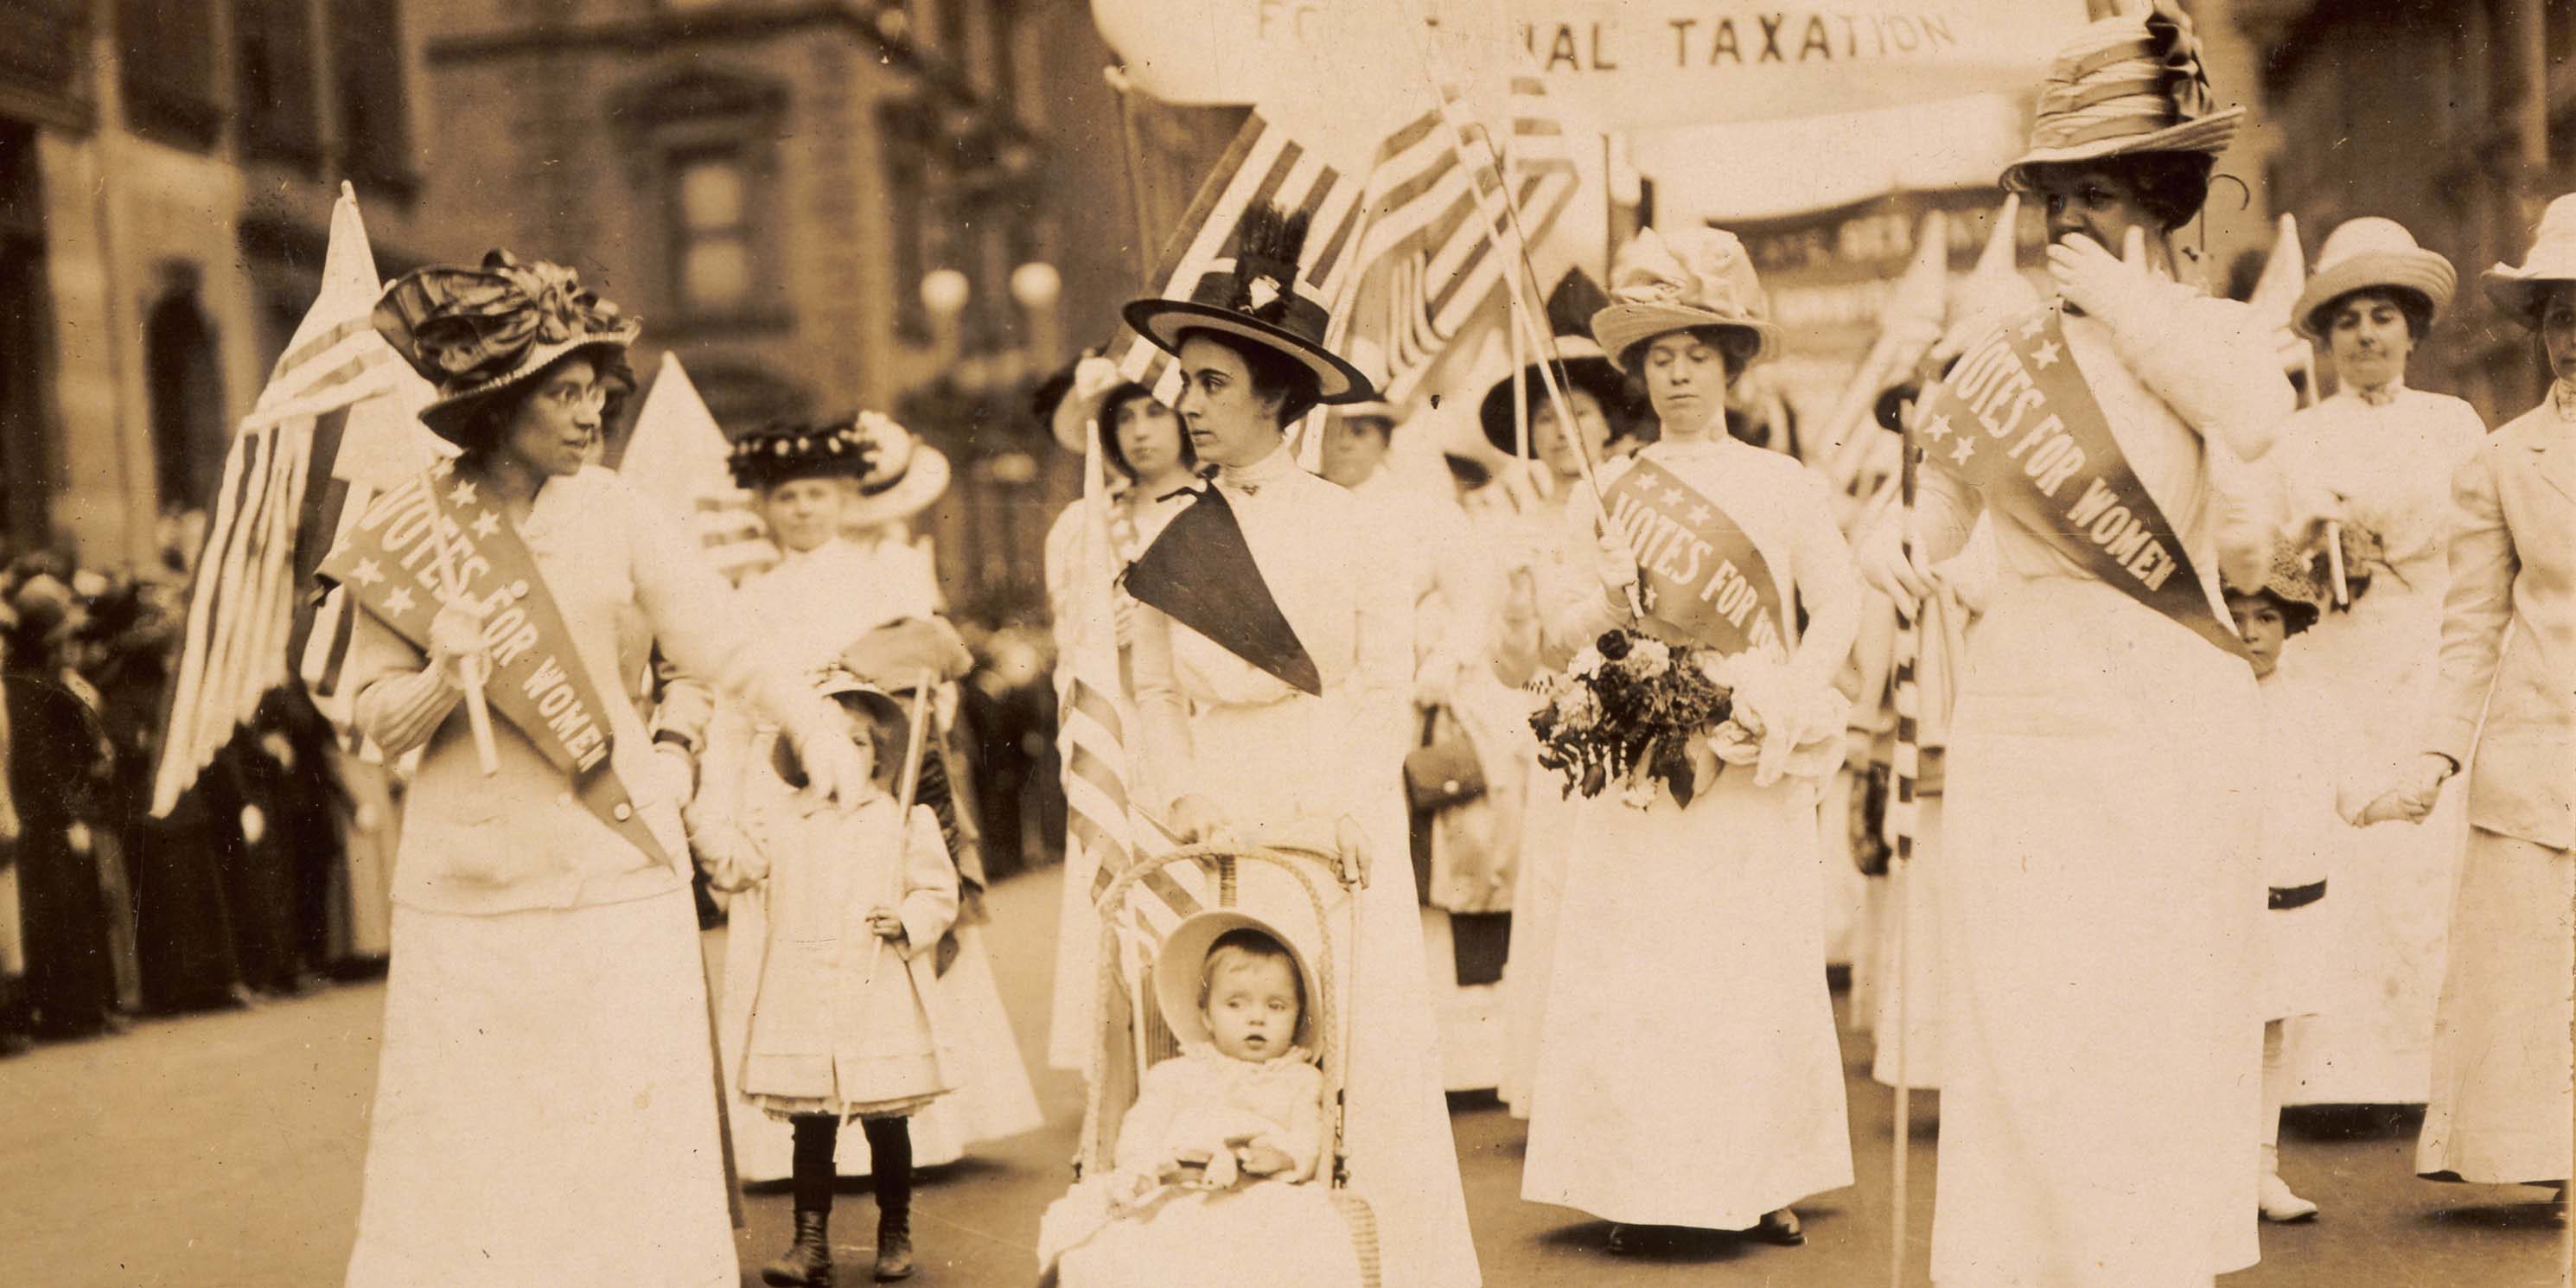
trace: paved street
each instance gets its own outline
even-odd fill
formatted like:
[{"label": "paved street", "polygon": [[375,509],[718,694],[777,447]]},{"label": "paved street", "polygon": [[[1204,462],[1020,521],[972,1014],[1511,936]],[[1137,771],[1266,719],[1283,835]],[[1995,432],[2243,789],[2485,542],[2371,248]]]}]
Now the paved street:
[{"label": "paved street", "polygon": [[[0,1065],[0,1283],[38,1288],[337,1285],[352,1237],[382,988],[365,984],[246,1012],[151,1022],[122,1037],[44,1049]],[[2414,1121],[2345,1112],[2294,1120],[2285,1145],[2287,1178],[2326,1209],[2318,1225],[2266,1230],[2264,1265],[2224,1281],[2225,1288],[2368,1285],[2390,1288],[2528,1288],[2557,1283],[2563,1238],[2535,1190],[2432,1186],[2409,1176]],[[1488,1101],[1462,1102],[1455,1123],[1488,1283],[1496,1288],[1569,1284],[1730,1284],[1854,1288],[1886,1282],[1889,1097],[1857,1076],[1850,1084],[1859,1184],[1802,1206],[1812,1241],[1796,1251],[1739,1245],[1721,1235],[1625,1260],[1605,1256],[1598,1222],[1517,1199],[1523,1128]],[[916,1204],[925,1284],[1028,1284],[1039,1211],[1065,1185],[1081,1099],[1076,1079],[1041,1073],[1038,1084],[1050,1125],[927,1176]],[[1011,881],[994,893],[996,966],[1025,1054],[1041,1051],[1057,885],[1051,870]],[[1934,1161],[1929,1107],[1920,1096],[1912,1155],[1911,1284],[1925,1283]],[[789,1204],[783,1188],[754,1195],[740,1245],[747,1272],[785,1241]],[[874,1216],[863,1191],[844,1197],[834,1233],[846,1259],[863,1259]]]}]

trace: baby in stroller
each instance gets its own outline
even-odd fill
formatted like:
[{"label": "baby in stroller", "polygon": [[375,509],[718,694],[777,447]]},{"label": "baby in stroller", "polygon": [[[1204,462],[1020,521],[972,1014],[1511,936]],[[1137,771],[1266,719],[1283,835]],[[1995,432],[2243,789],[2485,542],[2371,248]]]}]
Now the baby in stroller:
[{"label": "baby in stroller", "polygon": [[1358,1285],[1364,1282],[1347,1217],[1315,1180],[1325,1141],[1325,1079],[1316,1059],[1308,971],[1286,938],[1248,915],[1232,911],[1201,914],[1174,931],[1154,963],[1155,996],[1181,1050],[1147,1069],[1118,1133],[1112,1170],[1083,1180],[1047,1211],[1040,1234],[1047,1282],[1069,1288],[1167,1284],[1216,1278],[1233,1285]]}]

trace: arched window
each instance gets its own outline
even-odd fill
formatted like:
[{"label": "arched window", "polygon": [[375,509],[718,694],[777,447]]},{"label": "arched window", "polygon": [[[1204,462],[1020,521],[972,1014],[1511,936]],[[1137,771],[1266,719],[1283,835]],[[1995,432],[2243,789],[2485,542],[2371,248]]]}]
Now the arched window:
[{"label": "arched window", "polygon": [[159,499],[164,510],[204,505],[217,482],[227,444],[224,390],[215,333],[198,303],[192,268],[173,269],[174,282],[145,318],[144,353],[150,423]]}]

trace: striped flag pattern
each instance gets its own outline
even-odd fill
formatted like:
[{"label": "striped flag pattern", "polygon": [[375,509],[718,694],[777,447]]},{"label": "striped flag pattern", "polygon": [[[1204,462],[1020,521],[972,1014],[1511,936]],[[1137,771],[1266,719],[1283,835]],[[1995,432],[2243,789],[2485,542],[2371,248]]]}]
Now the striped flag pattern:
[{"label": "striped flag pattern", "polygon": [[[1183,215],[1155,270],[1152,285],[1162,297],[1186,299],[1202,277],[1232,259],[1237,228],[1247,210],[1266,203],[1309,215],[1310,227],[1300,264],[1306,291],[1321,300],[1336,300],[1353,261],[1354,242],[1362,219],[1361,187],[1254,110]],[[1109,351],[1125,378],[1149,387],[1166,404],[1178,401],[1180,375],[1170,356],[1131,329],[1122,327]]]},{"label": "striped flag pattern", "polygon": [[278,360],[254,409],[241,423],[229,449],[192,587],[178,670],[166,700],[163,749],[154,784],[152,812],[164,816],[268,691],[289,680],[289,647],[298,630],[298,587],[322,552],[309,537],[334,501],[329,486],[353,406],[418,380],[372,329],[371,315],[379,284],[354,195],[345,188],[336,207],[319,296]]},{"label": "striped flag pattern", "polygon": [[[1502,147],[1456,89],[1444,89],[1438,108],[1390,135],[1370,176],[1364,202],[1372,217],[1361,250],[1360,306],[1348,312],[1349,325],[1378,343],[1388,362],[1387,399],[1400,404],[1412,399],[1435,364],[1511,276],[1512,262],[1523,254],[1522,238],[1542,239],[1574,197],[1579,181],[1564,131],[1536,77],[1514,77],[1504,111],[1508,136]],[[1507,218],[1502,197],[1507,190],[1519,212],[1517,224]]]},{"label": "striped flag pattern", "polygon": [[[1067,806],[1068,874],[1089,874],[1088,894],[1096,902],[1141,857],[1170,853],[1179,843],[1130,796],[1129,737],[1135,716],[1121,677],[1116,638],[1115,569],[1120,545],[1113,532],[1097,424],[1086,457],[1083,523],[1065,630],[1068,657],[1059,677],[1059,744]],[[1092,1131],[1105,1129],[1109,1107],[1125,1101],[1112,1093],[1133,1088],[1152,1051],[1169,1046],[1153,1005],[1129,1005],[1149,983],[1148,969],[1164,937],[1183,919],[1212,904],[1205,868],[1184,862],[1145,872],[1121,907],[1098,909],[1117,945],[1113,962],[1096,960],[1102,936],[1081,936],[1087,948],[1060,965],[1101,983],[1093,997],[1108,1010],[1083,1016],[1076,1029],[1094,1035],[1086,1075],[1092,1099],[1086,1115]],[[1111,1023],[1129,1039],[1124,1044],[1099,1039],[1100,1027]]]}]

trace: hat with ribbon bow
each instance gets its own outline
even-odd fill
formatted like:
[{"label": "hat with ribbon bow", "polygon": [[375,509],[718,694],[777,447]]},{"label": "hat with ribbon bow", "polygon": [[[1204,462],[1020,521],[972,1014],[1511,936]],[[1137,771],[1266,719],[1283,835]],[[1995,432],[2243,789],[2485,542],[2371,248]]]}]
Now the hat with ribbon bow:
[{"label": "hat with ribbon bow", "polygon": [[1191,330],[1218,331],[1288,356],[1313,372],[1318,382],[1318,402],[1333,405],[1373,401],[1378,395],[1367,374],[1323,345],[1330,319],[1329,307],[1308,293],[1299,268],[1310,221],[1304,212],[1289,216],[1274,204],[1249,208],[1237,228],[1234,258],[1215,260],[1185,299],[1155,297],[1130,301],[1121,312],[1128,325],[1164,351],[1178,354],[1182,334]]},{"label": "hat with ribbon bow", "polygon": [[2156,0],[2147,10],[2102,19],[2086,26],[2057,55],[2039,93],[2028,150],[2003,171],[2000,185],[2017,191],[2031,190],[2027,167],[2159,152],[2219,153],[2227,147],[2245,115],[2243,107],[2216,109],[2191,18],[2172,0]]},{"label": "hat with ribbon bow", "polygon": [[2576,282],[2576,192],[2555,198],[2545,210],[2524,263],[2518,266],[2494,265],[2482,275],[2484,288],[2491,301],[2502,311],[2527,327],[2537,328],[2542,306],[2553,286]]},{"label": "hat with ribbon bow", "polygon": [[560,359],[585,349],[607,349],[622,354],[640,335],[640,323],[581,285],[575,270],[546,261],[518,262],[504,250],[493,250],[476,269],[439,266],[416,270],[393,281],[380,296],[371,319],[376,330],[414,370],[434,385],[439,396],[419,413],[421,421],[442,437],[454,442],[469,412],[487,396],[530,379]]},{"label": "hat with ribbon bow", "polygon": [[2316,270],[2304,287],[2292,311],[2293,323],[2305,337],[2323,337],[2333,324],[2328,311],[2346,295],[2365,289],[2405,291],[2423,298],[2429,318],[2438,318],[2450,303],[2456,287],[2456,273],[2450,262],[2438,253],[2421,248],[2408,230],[2391,219],[2367,217],[2349,220],[2331,232],[2321,249]]},{"label": "hat with ribbon bow", "polygon": [[1666,236],[1649,227],[1620,249],[1613,263],[1609,288],[1610,304],[1592,316],[1591,329],[1606,357],[1623,369],[1633,365],[1631,352],[1637,345],[1669,332],[1707,327],[1743,333],[1753,342],[1748,362],[1770,355],[1780,344],[1780,328],[1768,318],[1768,303],[1748,253],[1735,235],[1715,228],[1687,228]]}]

